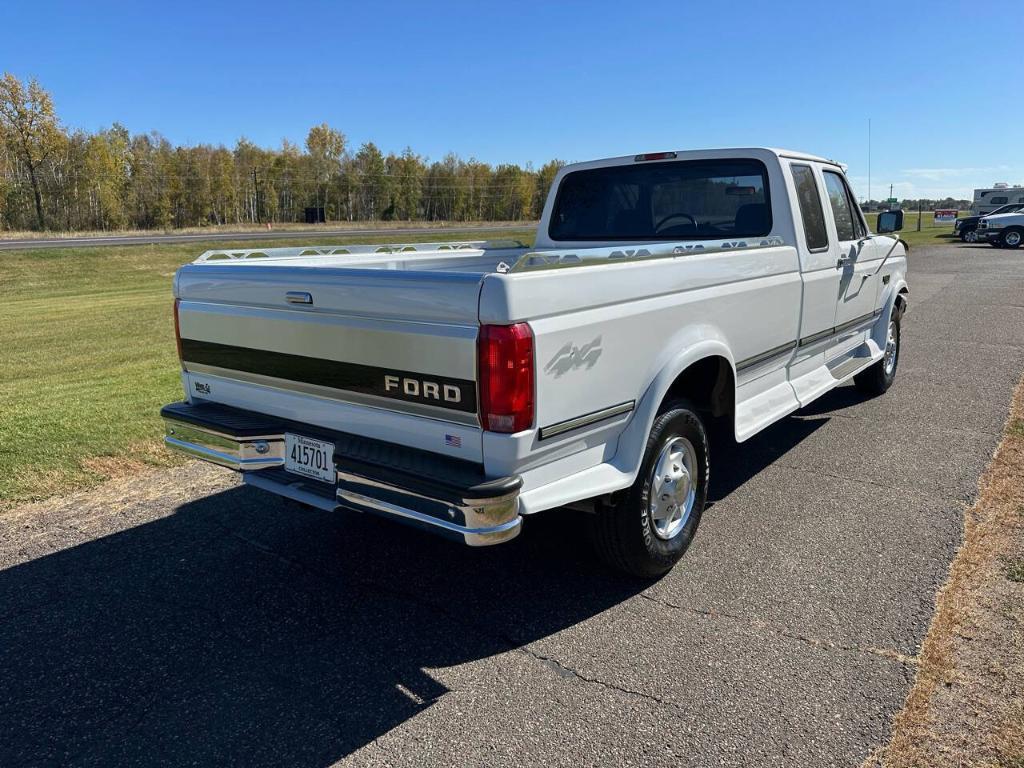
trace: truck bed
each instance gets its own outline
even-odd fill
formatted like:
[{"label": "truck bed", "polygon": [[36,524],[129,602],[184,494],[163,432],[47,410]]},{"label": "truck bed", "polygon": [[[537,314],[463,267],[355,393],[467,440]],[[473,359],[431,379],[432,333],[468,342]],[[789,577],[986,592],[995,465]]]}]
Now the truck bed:
[{"label": "truck bed", "polygon": [[241,250],[234,249],[206,251],[193,264],[227,263],[233,266],[276,266],[326,268],[343,268],[429,272],[454,272],[472,274],[481,274],[496,271],[500,263],[512,264],[528,250],[519,241],[473,241],[469,242],[312,246]]}]

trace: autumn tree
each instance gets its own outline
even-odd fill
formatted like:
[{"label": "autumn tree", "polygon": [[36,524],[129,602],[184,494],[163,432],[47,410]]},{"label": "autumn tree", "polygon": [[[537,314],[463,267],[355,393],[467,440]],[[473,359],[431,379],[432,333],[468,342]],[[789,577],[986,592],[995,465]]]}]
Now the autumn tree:
[{"label": "autumn tree", "polygon": [[99,132],[88,138],[85,144],[85,171],[91,183],[89,197],[91,218],[100,230],[124,228],[127,224],[125,206],[128,183],[129,162],[128,158],[130,139],[128,131],[122,126],[116,124],[110,129]]},{"label": "autumn tree", "polygon": [[33,77],[25,86],[12,73],[5,73],[0,80],[0,121],[5,125],[4,137],[11,144],[14,153],[25,166],[32,187],[38,229],[45,229],[40,174],[42,165],[58,148],[65,137],[59,126],[51,98]]},{"label": "autumn tree", "polygon": [[377,219],[388,205],[389,200],[390,180],[386,173],[386,166],[384,156],[374,143],[368,142],[361,146],[354,159],[359,187],[355,196],[361,207],[361,217],[372,221]]},{"label": "autumn tree", "polygon": [[410,220],[418,217],[423,193],[423,180],[425,169],[422,159],[407,147],[400,156],[389,155],[386,164],[386,171],[392,181],[394,218]]},{"label": "autumn tree", "polygon": [[565,164],[565,162],[557,159],[544,164],[536,174],[536,181],[533,202],[532,217],[538,219],[541,217],[546,200],[554,179],[558,172]]},{"label": "autumn tree", "polygon": [[325,122],[310,129],[306,139],[306,146],[316,185],[317,205],[321,207],[320,199],[324,200],[322,207],[327,207],[327,195],[330,182],[341,170],[341,162],[345,151],[346,137]]}]

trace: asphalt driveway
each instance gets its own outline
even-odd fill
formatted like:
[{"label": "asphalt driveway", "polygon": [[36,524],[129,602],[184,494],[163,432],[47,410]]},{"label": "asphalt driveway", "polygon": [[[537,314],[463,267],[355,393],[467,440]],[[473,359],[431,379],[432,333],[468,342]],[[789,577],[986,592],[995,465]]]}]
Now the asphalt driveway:
[{"label": "asphalt driveway", "polygon": [[588,766],[858,765],[885,736],[913,681],[916,652],[961,533],[961,519],[998,439],[1013,388],[1024,369],[1024,252],[945,245],[911,252],[911,299],[897,384],[886,396],[868,401],[846,386],[741,446],[713,456],[713,502],[687,558],[667,577],[651,587],[607,573],[575,538],[579,521],[570,513],[532,518],[521,538],[504,547],[471,551],[372,518],[309,511],[240,486],[225,472],[198,464],[121,481],[73,497],[25,507],[0,518],[0,764],[131,764]]}]

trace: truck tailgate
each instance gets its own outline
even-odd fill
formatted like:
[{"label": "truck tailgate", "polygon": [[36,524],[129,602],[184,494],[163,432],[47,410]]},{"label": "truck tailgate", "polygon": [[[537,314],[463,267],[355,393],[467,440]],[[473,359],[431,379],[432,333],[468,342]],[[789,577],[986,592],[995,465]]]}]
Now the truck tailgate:
[{"label": "truck tailgate", "polygon": [[476,344],[480,274],[272,265],[196,264],[181,268],[175,283],[182,361],[191,398],[257,409],[272,415],[317,423],[321,426],[479,461],[480,447],[476,386]]}]

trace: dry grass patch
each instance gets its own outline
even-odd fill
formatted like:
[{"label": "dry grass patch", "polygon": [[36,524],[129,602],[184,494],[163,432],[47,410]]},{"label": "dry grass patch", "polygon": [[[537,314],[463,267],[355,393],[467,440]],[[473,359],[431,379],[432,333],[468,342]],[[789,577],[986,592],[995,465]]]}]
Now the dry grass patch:
[{"label": "dry grass patch", "polygon": [[964,542],[952,564],[948,580],[937,597],[937,609],[922,647],[916,681],[902,712],[895,719],[890,743],[869,759],[867,764],[898,768],[941,768],[948,767],[1024,768],[1024,380],[1015,392],[1005,435],[980,482],[978,499],[965,515]]},{"label": "dry grass patch", "polygon": [[105,481],[133,476],[151,468],[173,466],[183,463],[187,460],[184,456],[168,451],[161,442],[155,440],[140,443],[129,448],[124,454],[89,457],[80,462],[82,469],[94,475],[101,481]]}]

